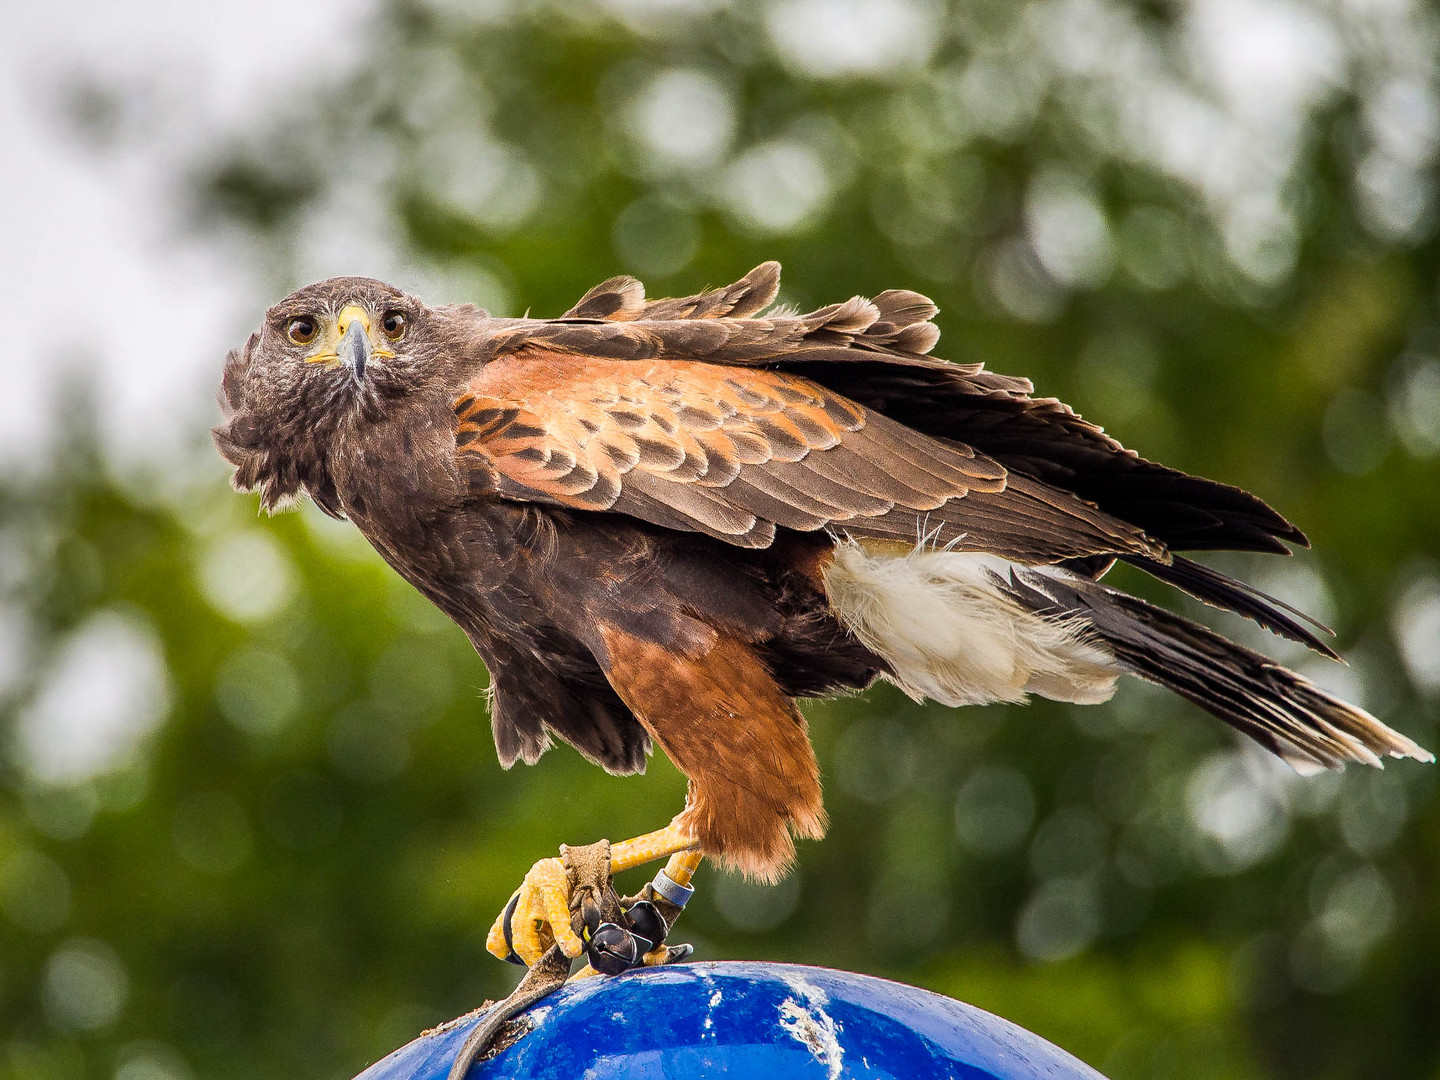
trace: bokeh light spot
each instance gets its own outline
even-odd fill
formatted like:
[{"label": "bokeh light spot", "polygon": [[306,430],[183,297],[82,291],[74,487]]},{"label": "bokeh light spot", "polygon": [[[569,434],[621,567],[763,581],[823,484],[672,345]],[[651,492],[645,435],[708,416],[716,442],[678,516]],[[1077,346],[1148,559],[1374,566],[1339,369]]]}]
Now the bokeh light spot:
[{"label": "bokeh light spot", "polygon": [[1396,770],[1375,771],[1355,769],[1347,778],[1337,809],[1337,820],[1344,842],[1360,856],[1372,857],[1384,851],[1395,842],[1409,817],[1409,801],[1404,780]]},{"label": "bokeh light spot", "polygon": [[239,869],[251,857],[253,845],[252,831],[244,811],[234,798],[222,792],[202,792],[187,797],[176,809],[172,833],[176,853],[184,863],[207,874],[224,875]]},{"label": "bokeh light spot", "polygon": [[1391,434],[1384,405],[1377,395],[1357,389],[1344,389],[1334,396],[1324,414],[1323,433],[1326,450],[1337,467],[1349,475],[1362,476],[1374,472],[1384,461],[1389,450]]},{"label": "bokeh light spot", "polygon": [[[857,722],[847,729],[839,741],[836,750],[836,773],[838,781],[845,791],[867,803],[876,804],[887,802],[900,793],[914,779],[918,766],[919,749],[910,731],[900,722],[865,719]],[[876,753],[876,747],[885,747],[884,753]]]},{"label": "bokeh light spot", "polygon": [[1052,878],[1040,885],[1020,910],[1016,925],[1016,942],[1021,952],[1029,959],[1042,962],[1056,962],[1079,954],[1095,942],[1101,927],[1101,912],[1098,891],[1093,881],[1083,877]]},{"label": "bokeh light spot", "polygon": [[128,996],[129,980],[118,954],[104,942],[85,937],[66,941],[46,962],[41,981],[41,997],[46,1016],[56,1027],[66,1031],[88,1032],[106,1028],[118,1019]]},{"label": "bokeh light spot", "polygon": [[288,558],[274,538],[256,529],[222,535],[203,552],[199,570],[199,583],[206,599],[217,612],[237,622],[247,623],[263,621],[279,613],[290,600],[294,590],[294,573]]},{"label": "bokeh light spot", "polygon": [[806,75],[823,78],[879,74],[924,65],[937,45],[938,13],[932,5],[915,0],[777,0],[768,7],[766,23],[781,59]]},{"label": "bokeh light spot", "polygon": [[793,871],[777,885],[767,885],[745,880],[742,876],[732,873],[719,875],[713,879],[714,902],[723,919],[736,929],[751,933],[759,933],[776,929],[792,916],[798,907],[801,893],[801,873]]},{"label": "bokeh light spot", "polygon": [[1087,872],[1104,860],[1108,846],[1108,831],[1102,821],[1092,812],[1084,807],[1074,806],[1059,809],[1048,816],[1037,829],[1030,850],[1030,864],[1033,873],[1040,879],[1069,875],[1078,875]]},{"label": "bokeh light spot", "polygon": [[736,110],[729,88],[713,75],[698,70],[676,69],[663,72],[652,79],[631,104],[628,113],[629,128],[645,151],[645,165],[665,169],[700,169],[715,165],[723,158],[734,137],[736,125]]},{"label": "bokeh light spot", "polygon": [[40,934],[53,932],[65,924],[69,917],[72,903],[72,892],[69,880],[61,866],[52,859],[30,848],[18,847],[0,856],[0,907],[13,923],[21,929]]},{"label": "bokeh light spot", "polygon": [[1028,834],[1035,815],[1035,802],[1030,783],[1017,769],[1000,766],[984,766],[971,773],[959,787],[956,797],[954,815],[956,833],[962,845],[972,852],[987,855],[1003,854],[1019,847]]},{"label": "bokeh light spot", "polygon": [[782,138],[750,148],[740,155],[725,173],[721,193],[730,210],[745,225],[765,232],[788,232],[796,229],[820,212],[831,196],[831,178],[818,154],[806,143],[790,138]]},{"label": "bokeh light spot", "polygon": [[192,1080],[194,1073],[179,1052],[170,1045],[152,1040],[144,1040],[128,1044],[120,1050],[114,1080]]},{"label": "bokeh light spot", "polygon": [[1270,767],[1247,749],[1215,753],[1194,769],[1186,788],[1186,803],[1191,821],[1215,845],[1205,851],[1216,858],[1213,869],[1220,872],[1240,869],[1266,859],[1278,849],[1288,832],[1288,814],[1271,787],[1264,782],[1262,773]]},{"label": "bokeh light spot", "polygon": [[353,779],[366,783],[384,783],[398,776],[407,768],[410,761],[410,750],[404,729],[393,717],[378,714],[368,706],[356,704],[339,710],[327,729],[326,743],[331,760],[340,770]]},{"label": "bokeh light spot", "polygon": [[1417,458],[1431,458],[1440,452],[1440,360],[1428,359],[1415,364],[1412,370],[1404,375],[1390,402],[1391,418],[1407,451]]},{"label": "bokeh light spot", "polygon": [[1440,579],[1425,574],[1407,586],[1395,606],[1391,619],[1392,632],[1406,668],[1416,685],[1430,692],[1440,691]]},{"label": "bokeh light spot", "polygon": [[241,728],[255,735],[267,737],[277,734],[294,715],[300,702],[300,681],[294,667],[285,657],[271,650],[243,648],[228,656],[217,672],[214,692],[217,703],[225,716]]},{"label": "bokeh light spot", "polygon": [[1056,281],[1072,287],[1094,288],[1104,283],[1113,266],[1113,250],[1106,216],[1095,193],[1086,182],[1060,168],[1052,167],[1042,170],[1032,181],[1026,196],[1025,212],[1030,240],[1040,262]]},{"label": "bokeh light spot", "polygon": [[642,199],[630,204],[617,216],[612,233],[616,251],[625,266],[639,273],[661,276],[675,274],[690,264],[699,250],[700,230],[692,214],[658,199]]},{"label": "bokeh light spot", "polygon": [[163,719],[169,707],[168,676],[160,644],[148,621],[131,611],[101,611],[91,616],[62,643],[47,665],[35,698],[21,711],[16,723],[17,750],[24,769],[35,779],[50,783],[73,783],[105,772],[135,748]]}]

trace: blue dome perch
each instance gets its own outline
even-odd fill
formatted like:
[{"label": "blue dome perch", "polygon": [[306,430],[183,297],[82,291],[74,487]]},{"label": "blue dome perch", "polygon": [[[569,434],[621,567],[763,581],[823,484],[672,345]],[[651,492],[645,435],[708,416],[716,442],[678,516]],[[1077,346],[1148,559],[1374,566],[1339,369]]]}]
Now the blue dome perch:
[{"label": "blue dome perch", "polygon": [[[1036,1035],[980,1009],[931,992],[873,977],[815,967],[749,962],[719,962],[641,969],[616,978],[592,978],[568,985],[516,1018],[527,1031],[495,1056],[472,1067],[470,1080],[667,1080],[724,1077],[728,1080],[809,1080],[925,1080],[944,1077],[967,1080],[1105,1080],[1099,1073]],[[477,1017],[471,1015],[427,1033],[366,1070],[355,1080],[442,1080]]]}]

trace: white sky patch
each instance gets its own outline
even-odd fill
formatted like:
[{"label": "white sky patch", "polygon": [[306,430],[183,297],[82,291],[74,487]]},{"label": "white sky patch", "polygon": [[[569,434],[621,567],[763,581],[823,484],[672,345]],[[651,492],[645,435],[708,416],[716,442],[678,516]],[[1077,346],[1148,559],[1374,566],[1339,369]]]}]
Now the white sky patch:
[{"label": "white sky patch", "polygon": [[[342,74],[348,57],[362,58],[365,19],[373,0],[327,0],[299,5],[273,0],[234,5],[54,0],[8,8],[3,62],[0,66],[0,137],[7,154],[0,190],[6,209],[0,285],[12,308],[26,314],[7,330],[6,395],[0,401],[0,463],[9,468],[38,466],[54,436],[54,401],[66,370],[79,370],[104,402],[100,434],[122,461],[151,462],[174,456],[205,417],[224,351],[240,341],[264,304],[247,259],[217,244],[180,243],[174,214],[181,204],[178,166],[221,132],[234,130],[305,89]],[[136,111],[133,138],[101,154],[73,140],[54,102],[57,88],[77,71],[124,91]],[[353,46],[319,53],[316,43],[338,37]]]},{"label": "white sky patch", "polygon": [[802,73],[815,77],[873,76],[894,70],[924,66],[937,45],[938,15],[933,5],[915,0],[781,0],[768,8],[766,23],[772,39],[783,60]]},{"label": "white sky patch", "polygon": [[130,612],[100,611],[67,638],[48,665],[35,698],[20,712],[16,727],[17,748],[24,771],[41,782],[74,783],[101,774],[127,756],[163,719],[169,707],[169,685],[159,640],[148,623]]},{"label": "white sky patch", "polygon": [[[300,214],[293,234],[296,284],[337,276],[354,274],[388,279],[395,264],[395,253],[400,247],[396,225],[390,218],[379,185],[367,179],[355,180],[347,178],[332,183],[320,198],[305,206]],[[252,330],[258,325],[262,307],[258,305],[252,310]],[[279,297],[266,297],[267,302]]]}]

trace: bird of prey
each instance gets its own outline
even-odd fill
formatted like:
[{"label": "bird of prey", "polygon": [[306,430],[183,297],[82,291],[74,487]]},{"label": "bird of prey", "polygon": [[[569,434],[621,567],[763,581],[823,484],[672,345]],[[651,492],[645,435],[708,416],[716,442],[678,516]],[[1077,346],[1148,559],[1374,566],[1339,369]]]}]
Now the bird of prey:
[{"label": "bird of prey", "polygon": [[[780,267],[766,262],[730,286],[679,299],[647,300],[640,282],[624,276],[601,283],[558,319],[495,318],[471,306],[431,306],[375,279],[336,278],[301,289],[269,309],[260,328],[225,364],[215,440],[241,490],[257,489],[267,510],[307,494],[325,514],[351,520],[387,562],[464,630],[491,672],[490,711],[500,764],[533,763],[558,738],[613,774],[639,772],[656,742],[689,780],[685,807],[666,828],[612,847],[615,870],[668,855],[682,878],[704,855],[761,879],[775,880],[792,860],[794,838],[820,838],[826,826],[816,762],[796,699],[861,689],[879,678],[948,707],[1039,696],[1088,705],[1108,700],[1119,675],[1139,676],[1188,698],[1305,773],[1389,756],[1433,760],[1418,744],[1266,657],[1102,582],[1116,560],[1333,657],[1307,616],[1180,553],[1213,550],[1286,553],[1306,536],[1253,494],[1144,460],[1055,399],[1033,396],[1030,381],[934,358],[936,306],[916,292],[893,290],[799,314],[773,309]],[[532,963],[553,943],[578,956],[559,859],[538,861],[491,932],[490,949]]]}]

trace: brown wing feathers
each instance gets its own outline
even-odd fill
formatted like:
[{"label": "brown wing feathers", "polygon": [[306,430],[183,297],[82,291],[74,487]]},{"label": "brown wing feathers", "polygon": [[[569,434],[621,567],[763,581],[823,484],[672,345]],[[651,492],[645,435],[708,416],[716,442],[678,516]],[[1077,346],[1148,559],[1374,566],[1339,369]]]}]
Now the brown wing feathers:
[{"label": "brown wing feathers", "polygon": [[1039,563],[1105,550],[1164,559],[1163,549],[1132,529],[1063,492],[1009,474],[1000,464],[962,444],[931,439],[794,374],[669,360],[637,362],[600,360],[527,347],[489,364],[457,404],[457,445],[462,459],[479,464],[499,494],[582,509],[619,511],[664,526],[704,532],[743,546],[766,547],[773,541],[776,526],[806,531],[831,526],[866,535],[916,540],[921,514],[939,542]]},{"label": "brown wing feathers", "polygon": [[930,300],[899,289],[794,316],[762,315],[777,293],[779,265],[767,262],[731,286],[679,299],[648,301],[635,278],[615,278],[594,288],[560,320],[514,322],[495,335],[497,356],[457,404],[459,450],[500,493],[584,509],[623,511],[664,527],[705,532],[745,546],[766,547],[779,527],[805,531],[828,527],[909,542],[921,535],[1031,563],[1106,559],[1118,554],[1209,603],[1238,611],[1272,630],[1327,652],[1328,648],[1283,606],[1233,580],[1170,555],[1169,549],[1289,551],[1284,542],[1306,544],[1305,535],[1250,493],[1164,467],[1139,457],[1055,399],[1033,399],[1029,381],[927,357],[938,336]]}]

